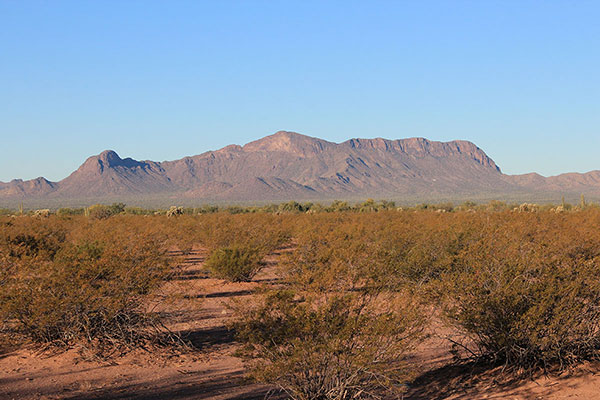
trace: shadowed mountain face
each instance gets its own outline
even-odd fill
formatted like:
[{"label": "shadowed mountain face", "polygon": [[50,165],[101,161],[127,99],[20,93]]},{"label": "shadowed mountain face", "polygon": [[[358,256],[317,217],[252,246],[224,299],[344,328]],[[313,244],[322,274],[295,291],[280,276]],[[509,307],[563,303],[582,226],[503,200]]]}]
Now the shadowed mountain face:
[{"label": "shadowed mountain face", "polygon": [[568,174],[547,178],[534,174],[515,176],[504,175],[492,159],[474,144],[466,141],[438,142],[415,138],[397,140],[375,139],[352,139],[339,144],[291,132],[281,131],[243,146],[231,145],[219,150],[168,162],[138,161],[128,158],[122,159],[113,151],[107,151],[87,159],[81,167],[64,180],[54,183],[41,178],[30,181],[14,180],[8,183],[0,183],[0,199],[56,199],[136,197],[140,198],[159,195],[188,199],[236,201],[268,201],[374,197],[398,199],[419,197],[432,198],[447,196],[501,195],[534,192],[563,192],[600,193],[600,171],[583,174]]}]

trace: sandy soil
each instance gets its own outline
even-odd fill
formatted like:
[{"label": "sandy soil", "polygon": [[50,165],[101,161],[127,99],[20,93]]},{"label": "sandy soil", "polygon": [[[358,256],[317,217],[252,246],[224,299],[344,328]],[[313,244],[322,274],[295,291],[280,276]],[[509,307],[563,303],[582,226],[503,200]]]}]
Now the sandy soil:
[{"label": "sandy soil", "polygon": [[[158,311],[165,313],[169,330],[186,332],[188,337],[199,350],[195,353],[177,354],[159,354],[143,351],[136,351],[109,363],[83,360],[76,348],[59,354],[39,353],[31,349],[22,349],[0,352],[0,399],[262,399],[270,388],[246,381],[243,362],[234,355],[238,345],[226,325],[232,316],[227,304],[236,299],[244,301],[251,299],[254,290],[261,284],[276,284],[275,269],[279,253],[269,256],[267,268],[251,283],[231,283],[209,278],[202,268],[205,253],[199,248],[184,260],[183,273],[179,279],[164,285],[164,293],[181,293],[179,297]],[[451,366],[450,344],[442,337],[449,333],[436,328],[431,337],[416,350],[411,358],[418,367],[416,373],[419,377],[410,386],[404,399],[422,400],[511,399],[600,399],[600,365],[587,364],[568,375],[536,378],[514,382],[504,378],[499,370],[478,370],[470,366]]]},{"label": "sandy soil", "polygon": [[550,400],[569,399],[600,399],[600,363],[587,363],[567,373],[545,375],[540,373],[532,377],[517,379],[503,372],[501,367],[487,369],[468,364],[456,365],[453,361],[450,343],[445,337],[453,334],[446,329],[438,328],[415,352],[412,357],[415,364],[421,366],[417,378],[409,387],[404,399],[417,400],[472,400],[495,399],[528,400],[546,399]]}]

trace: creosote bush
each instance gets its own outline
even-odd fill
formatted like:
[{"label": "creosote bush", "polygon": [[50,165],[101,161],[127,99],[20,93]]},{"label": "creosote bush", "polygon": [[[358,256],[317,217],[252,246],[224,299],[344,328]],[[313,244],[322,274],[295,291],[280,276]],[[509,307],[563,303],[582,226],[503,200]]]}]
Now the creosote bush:
[{"label": "creosote bush", "polygon": [[378,301],[369,295],[352,293],[308,296],[291,290],[278,290],[267,294],[262,303],[255,307],[239,310],[240,318],[234,326],[240,339],[246,344],[245,355],[251,359],[252,373],[257,380],[275,385],[295,400],[377,398],[385,395],[399,397],[411,375],[411,370],[403,358],[421,336],[419,315],[413,309],[390,298]]},{"label": "creosote bush", "polygon": [[110,217],[125,212],[125,204],[121,203],[115,203],[111,205],[105,205],[99,204],[93,205],[88,208],[89,216],[92,218],[101,219],[105,219]]},{"label": "creosote bush", "polygon": [[[464,333],[466,347],[474,357],[494,363],[503,363],[509,370],[525,372],[541,368],[563,368],[585,360],[600,358],[600,280],[600,238],[597,231],[587,222],[576,223],[548,213],[540,216],[525,216],[497,219],[480,233],[480,237],[461,250],[456,262],[455,270],[440,276],[438,290],[444,300],[444,309],[447,320]],[[587,214],[598,222],[598,215]]]},{"label": "creosote bush", "polygon": [[138,230],[124,221],[95,221],[89,224],[80,218],[70,226],[51,216],[45,224],[63,226],[64,230],[56,229],[43,237],[35,233],[46,229],[38,226],[39,220],[29,227],[33,234],[25,237],[20,231],[31,221],[24,219],[2,228],[3,243],[0,247],[0,289],[0,321],[11,321],[19,333],[37,343],[65,346],[80,344],[99,355],[106,355],[140,345],[155,337],[161,323],[145,309],[146,301],[170,273],[162,240]]},{"label": "creosote bush", "polygon": [[403,356],[422,335],[425,308],[440,316],[446,327],[461,335],[462,355],[470,354],[473,359],[495,365],[504,364],[509,371],[561,368],[600,356],[600,209],[583,201],[579,207],[559,212],[548,206],[533,212],[510,212],[515,206],[503,203],[425,206],[400,211],[393,203],[369,201],[354,205],[336,201],[328,207],[290,202],[277,207],[186,210],[175,219],[160,215],[132,215],[120,205],[81,210],[88,218],[71,211],[40,218],[23,215],[0,218],[0,333],[14,329],[38,343],[70,344],[83,343],[105,352],[140,345],[161,323],[147,308],[160,285],[173,273],[164,256],[167,249],[179,249],[184,255],[197,248],[208,251],[207,265],[216,276],[233,281],[249,281],[260,269],[265,255],[280,252],[278,280],[256,303],[240,306],[237,327],[257,379],[280,386],[297,399],[335,399],[397,395],[399,385],[411,378]]},{"label": "creosote bush", "polygon": [[233,246],[231,247],[221,247],[212,252],[206,262],[206,266],[217,278],[224,279],[234,282],[240,282],[249,281],[263,268],[264,264],[262,260],[263,256],[260,250],[256,248],[245,246]]},{"label": "creosote bush", "polygon": [[238,306],[239,319],[234,327],[241,341],[246,344],[244,355],[251,360],[253,375],[259,381],[275,385],[296,400],[399,397],[411,377],[411,369],[405,361],[405,355],[423,336],[424,319],[420,312],[420,307],[398,279],[388,274],[396,268],[397,258],[387,242],[377,233],[386,215],[371,221],[356,215],[342,219],[332,216],[319,218],[319,223],[308,226],[295,234],[296,245],[282,263],[283,288],[267,291],[257,306],[242,305]]}]

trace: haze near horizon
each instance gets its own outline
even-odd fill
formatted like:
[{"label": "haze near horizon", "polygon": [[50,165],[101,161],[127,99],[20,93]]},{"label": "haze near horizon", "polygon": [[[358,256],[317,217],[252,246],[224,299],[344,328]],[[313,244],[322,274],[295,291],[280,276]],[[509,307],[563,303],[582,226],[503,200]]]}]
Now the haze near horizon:
[{"label": "haze near horizon", "polygon": [[283,129],[337,142],[359,137],[396,139],[418,137],[441,141],[470,140],[485,151],[508,174],[535,172],[547,175],[600,169],[596,154],[600,139],[600,54],[600,5],[596,2],[413,2],[175,2],[0,2],[0,130],[4,142],[0,153],[0,181],[43,176],[55,182],[64,178],[90,156],[111,148],[124,157],[155,160],[173,160],[234,144],[241,145]]}]

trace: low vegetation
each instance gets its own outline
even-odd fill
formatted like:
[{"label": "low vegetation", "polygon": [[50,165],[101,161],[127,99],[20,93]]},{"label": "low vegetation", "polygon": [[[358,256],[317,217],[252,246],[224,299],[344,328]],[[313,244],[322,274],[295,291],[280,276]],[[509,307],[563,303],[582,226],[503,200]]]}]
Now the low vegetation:
[{"label": "low vegetation", "polygon": [[468,339],[468,349],[476,357],[493,363],[502,362],[509,368],[527,370],[554,366],[565,367],[584,360],[597,358],[600,354],[600,283],[597,278],[600,268],[600,237],[594,226],[599,222],[597,213],[589,213],[586,221],[575,218],[567,220],[549,215],[523,216],[506,221],[493,216],[494,222],[485,227],[460,250],[453,271],[444,272],[439,279],[439,296],[445,299],[444,311],[448,321],[462,331]]},{"label": "low vegetation", "polygon": [[292,291],[278,290],[266,295],[262,303],[250,309],[244,308],[240,319],[235,326],[240,339],[246,343],[246,356],[252,360],[254,377],[261,381],[275,384],[292,398],[300,400],[326,399],[380,398],[384,394],[399,395],[411,374],[411,370],[404,357],[421,336],[420,319],[417,313],[390,299],[385,302],[363,294],[333,294],[326,296],[308,295]]},{"label": "low vegetation", "polygon": [[234,282],[251,281],[264,266],[266,257],[278,251],[277,282],[258,291],[250,302],[235,305],[236,319],[233,325],[255,379],[278,387],[294,399],[345,399],[399,396],[416,371],[407,356],[430,332],[432,321],[455,333],[453,341],[459,359],[500,367],[512,373],[561,370],[600,356],[600,208],[583,200],[575,206],[510,205],[503,203],[422,206],[401,209],[391,202],[368,201],[353,205],[339,201],[326,206],[293,202],[260,208],[194,209],[171,208],[169,213],[129,208],[122,204],[0,217],[0,331],[45,345],[68,347],[78,343],[105,355],[138,347],[161,336],[161,319],[147,305],[156,303],[157,290],[176,272],[175,259],[166,254],[175,247],[185,255],[198,246],[209,252],[204,266],[216,277]]},{"label": "low vegetation", "polygon": [[250,281],[262,268],[264,264],[262,260],[263,256],[258,248],[234,246],[232,247],[222,247],[215,250],[206,261],[206,267],[211,270],[214,276],[221,279],[225,279],[234,282],[239,282]]},{"label": "low vegetation", "polygon": [[121,221],[115,221],[91,224],[64,220],[33,220],[27,219],[3,221],[0,240],[1,267],[0,320],[12,323],[17,332],[37,343],[66,347],[78,343],[90,348],[100,355],[107,355],[114,351],[121,351],[155,338],[161,323],[143,307],[148,298],[170,273],[163,241]]}]

